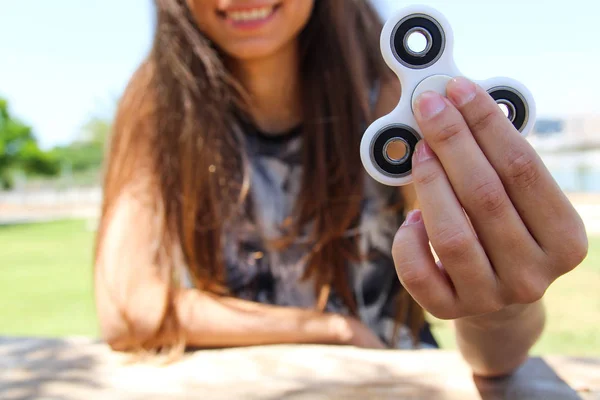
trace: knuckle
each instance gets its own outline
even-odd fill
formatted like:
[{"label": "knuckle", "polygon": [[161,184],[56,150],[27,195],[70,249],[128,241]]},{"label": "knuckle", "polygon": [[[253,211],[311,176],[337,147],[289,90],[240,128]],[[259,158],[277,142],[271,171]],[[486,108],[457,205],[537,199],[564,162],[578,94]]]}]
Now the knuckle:
[{"label": "knuckle", "polygon": [[478,315],[494,313],[501,310],[506,306],[504,302],[499,298],[495,296],[486,296],[486,297],[477,301],[472,312],[473,315]]},{"label": "knuckle", "polygon": [[520,188],[528,188],[534,186],[540,177],[540,171],[535,160],[534,156],[525,152],[517,152],[509,158],[507,169],[507,174],[508,184]]},{"label": "knuckle", "polygon": [[468,286],[469,290],[465,289],[463,293],[459,292],[458,294],[462,308],[464,311],[465,315],[474,316],[492,313],[503,309],[506,305],[500,289],[495,281],[478,280],[480,281]]},{"label": "knuckle", "polygon": [[421,265],[417,265],[414,263],[407,262],[402,265],[397,265],[397,270],[398,276],[403,286],[411,290],[416,291],[420,291],[428,286],[430,280],[425,268],[423,269]]},{"label": "knuckle", "polygon": [[473,238],[463,230],[457,230],[447,228],[449,229],[443,229],[432,235],[431,240],[434,247],[439,256],[442,257],[452,259],[463,259],[473,246]]},{"label": "knuckle", "polygon": [[541,286],[535,286],[535,288],[530,289],[525,295],[524,293],[520,299],[520,303],[529,304],[534,303],[542,299],[545,294],[546,290],[546,288],[542,288]]},{"label": "knuckle", "polygon": [[569,270],[573,269],[582,263],[587,257],[589,249],[589,246],[587,238],[584,240],[580,240],[573,244],[572,251],[568,253],[569,259],[568,265],[570,266]]},{"label": "knuckle", "polygon": [[420,168],[414,170],[413,173],[414,179],[417,184],[425,186],[437,181],[442,177],[443,171],[439,168],[437,168],[430,163],[426,166],[422,164]]},{"label": "knuckle", "polygon": [[491,128],[494,124],[498,116],[498,109],[491,108],[486,110],[480,114],[474,117],[470,125],[472,130],[478,132],[487,130]]},{"label": "knuckle", "polygon": [[587,257],[589,249],[589,244],[586,232],[582,222],[578,222],[577,224],[573,224],[570,228],[564,230],[561,236],[561,252],[559,258],[561,272],[568,272],[576,267]]},{"label": "knuckle", "polygon": [[435,317],[441,320],[454,320],[464,315],[455,307],[451,307],[440,305],[436,306],[429,307],[428,312]]},{"label": "knuckle", "polygon": [[402,229],[398,229],[395,234],[393,239],[391,252],[394,260],[397,260],[397,262],[403,262],[404,258],[405,250],[409,245],[406,233]]},{"label": "knuckle", "polygon": [[511,303],[528,304],[538,301],[543,298],[548,287],[545,279],[539,275],[534,276],[525,276],[523,277],[511,287],[510,294]]},{"label": "knuckle", "polygon": [[439,144],[449,143],[457,138],[464,129],[463,123],[458,122],[453,122],[445,125],[440,129],[436,133],[432,139]]},{"label": "knuckle", "polygon": [[488,214],[499,217],[503,216],[505,214],[507,202],[507,197],[503,187],[500,183],[492,182],[487,181],[481,184],[475,188],[473,195],[475,206],[478,210],[482,210]]}]

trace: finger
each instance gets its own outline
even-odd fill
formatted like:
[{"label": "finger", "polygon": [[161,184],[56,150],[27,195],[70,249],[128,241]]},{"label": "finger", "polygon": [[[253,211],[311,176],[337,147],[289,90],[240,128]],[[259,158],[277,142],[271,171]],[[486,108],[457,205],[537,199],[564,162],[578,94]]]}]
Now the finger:
[{"label": "finger", "polygon": [[392,253],[398,276],[403,286],[422,307],[438,318],[451,319],[458,317],[458,304],[453,291],[452,284],[437,266],[429,246],[429,241],[422,218],[422,213],[418,210],[410,212],[402,227],[397,231],[393,244]]},{"label": "finger", "polygon": [[486,303],[497,290],[497,279],[489,260],[483,248],[471,226],[454,192],[442,165],[426,142],[422,140],[417,146],[417,150],[413,162],[413,174],[416,192],[423,215],[424,222],[429,239],[443,266],[454,286],[458,297],[468,307],[482,305],[487,307]]},{"label": "finger", "polygon": [[[541,257],[543,253],[527,229],[507,194],[499,177],[478,145],[459,111],[446,99],[435,93],[425,93],[416,103],[416,116],[426,140],[430,144],[441,163],[454,192],[460,203],[467,213],[487,256],[501,281],[508,285],[518,284],[518,273],[524,260],[529,260],[539,252]],[[432,109],[438,113],[430,113]]]},{"label": "finger", "polygon": [[451,81],[447,88],[448,98],[459,109],[478,144],[498,174],[506,191],[531,234],[547,254],[557,251],[561,253],[572,253],[573,249],[578,249],[582,230],[579,217],[567,198],[556,183],[538,155],[532,147],[513,126],[491,97],[484,89],[464,78],[458,78]]}]

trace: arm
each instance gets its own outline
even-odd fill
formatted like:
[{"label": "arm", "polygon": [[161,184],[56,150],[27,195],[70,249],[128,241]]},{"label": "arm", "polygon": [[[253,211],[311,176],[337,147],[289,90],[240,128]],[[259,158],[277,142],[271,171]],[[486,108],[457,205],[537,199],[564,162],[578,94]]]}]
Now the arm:
[{"label": "arm", "polygon": [[336,314],[328,314],[309,309],[273,306],[232,298],[218,298],[193,289],[182,292],[177,308],[180,320],[185,321],[184,332],[188,343],[193,346],[206,347],[242,346],[290,343],[355,345],[363,347],[382,347],[378,339],[367,331],[363,325],[352,319]]},{"label": "arm", "polygon": [[[156,236],[156,229],[149,221],[153,220],[150,208],[129,196],[123,196],[109,220],[98,255],[95,274],[96,304],[103,338],[114,350],[126,350],[148,343],[157,344],[168,343],[174,332],[159,330],[167,309],[167,284],[164,271],[153,265],[150,250]],[[284,343],[353,344],[376,348],[376,342],[368,342],[368,337],[355,322],[342,316],[322,313],[312,310],[265,305],[233,298],[219,297],[193,289],[180,288],[175,291],[172,310],[179,322],[185,343],[190,346],[201,347],[221,347]]]}]

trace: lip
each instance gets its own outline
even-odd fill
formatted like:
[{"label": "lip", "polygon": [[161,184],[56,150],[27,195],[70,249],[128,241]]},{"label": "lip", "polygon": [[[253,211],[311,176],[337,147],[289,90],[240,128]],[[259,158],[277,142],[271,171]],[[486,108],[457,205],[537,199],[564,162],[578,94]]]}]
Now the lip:
[{"label": "lip", "polygon": [[[265,4],[258,4],[238,6],[229,7],[229,8],[221,10],[217,10],[217,15],[230,26],[242,30],[254,30],[262,27],[274,19],[279,12],[282,6],[282,3],[269,3]],[[272,7],[273,10],[269,16],[263,19],[246,21],[236,21],[228,18],[227,14],[233,12],[241,12],[266,7]]]},{"label": "lip", "polygon": [[217,10],[220,12],[218,13],[223,13],[239,11],[245,11],[254,9],[259,8],[272,7],[276,7],[281,6],[281,2],[270,2],[268,3],[260,3],[247,5],[233,6],[223,9]]}]

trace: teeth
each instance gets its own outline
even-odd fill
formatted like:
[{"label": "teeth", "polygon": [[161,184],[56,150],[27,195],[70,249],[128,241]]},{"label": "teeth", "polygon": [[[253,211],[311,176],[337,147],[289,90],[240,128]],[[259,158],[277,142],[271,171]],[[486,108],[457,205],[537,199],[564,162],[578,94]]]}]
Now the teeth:
[{"label": "teeth", "polygon": [[259,8],[249,10],[228,12],[227,15],[231,20],[236,21],[252,21],[264,19],[271,15],[273,11],[272,5],[267,7]]}]

